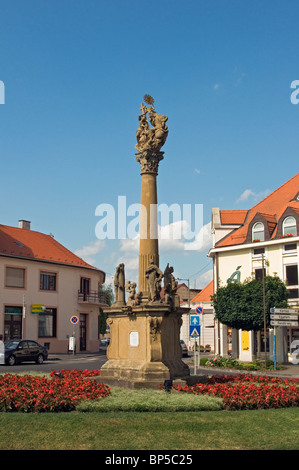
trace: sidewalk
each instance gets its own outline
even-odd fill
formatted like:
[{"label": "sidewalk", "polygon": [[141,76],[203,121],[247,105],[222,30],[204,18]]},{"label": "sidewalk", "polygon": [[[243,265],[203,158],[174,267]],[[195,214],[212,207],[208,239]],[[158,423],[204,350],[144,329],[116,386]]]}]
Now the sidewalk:
[{"label": "sidewalk", "polygon": [[49,353],[48,356],[48,360],[70,360],[87,358],[103,356],[106,355],[106,349],[98,352],[82,352],[82,351],[75,354],[71,353],[73,352],[67,353]]},{"label": "sidewalk", "polygon": [[265,375],[274,377],[289,378],[299,378],[299,365],[284,365],[284,369],[278,370],[264,371],[266,370],[255,371],[241,370],[235,369],[210,367],[200,366],[198,370],[201,373],[205,374],[214,375],[224,373],[231,372],[235,374],[237,373],[242,374],[249,374],[262,376]]}]

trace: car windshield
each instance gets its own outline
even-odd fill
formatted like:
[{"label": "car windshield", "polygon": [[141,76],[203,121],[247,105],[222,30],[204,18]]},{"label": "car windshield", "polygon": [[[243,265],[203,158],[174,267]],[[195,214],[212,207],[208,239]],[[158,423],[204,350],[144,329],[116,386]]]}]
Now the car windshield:
[{"label": "car windshield", "polygon": [[19,342],[20,341],[11,341],[7,343],[6,342],[5,347],[7,349],[14,349],[18,346]]}]

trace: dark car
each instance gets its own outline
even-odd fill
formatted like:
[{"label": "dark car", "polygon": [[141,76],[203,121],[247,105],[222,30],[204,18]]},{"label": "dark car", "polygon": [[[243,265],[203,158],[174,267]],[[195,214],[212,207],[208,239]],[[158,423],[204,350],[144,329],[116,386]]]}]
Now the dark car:
[{"label": "dark car", "polygon": [[182,340],[180,340],[180,342],[182,350],[182,356],[184,357],[188,357],[188,349],[184,341]]},{"label": "dark car", "polygon": [[42,364],[44,360],[46,360],[48,356],[48,352],[46,348],[34,341],[30,340],[13,340],[5,343],[5,363],[12,366],[12,365],[26,361],[34,361],[38,364]]}]

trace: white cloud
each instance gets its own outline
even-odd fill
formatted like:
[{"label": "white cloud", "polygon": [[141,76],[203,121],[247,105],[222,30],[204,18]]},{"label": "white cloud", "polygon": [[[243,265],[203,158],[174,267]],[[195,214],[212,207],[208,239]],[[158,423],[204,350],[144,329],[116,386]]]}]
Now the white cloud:
[{"label": "white cloud", "polygon": [[255,201],[261,200],[270,194],[270,190],[267,189],[258,193],[255,192],[250,189],[245,189],[238,199],[236,201],[237,203],[246,201],[250,198],[251,198]]},{"label": "white cloud", "polygon": [[237,87],[241,84],[244,78],[245,76],[246,78],[246,74],[245,73],[241,73],[237,78],[234,83],[234,86]]},{"label": "white cloud", "polygon": [[200,277],[196,279],[196,287],[200,289],[202,289],[208,285],[213,279],[213,269],[211,269],[201,275]]},{"label": "white cloud", "polygon": [[193,242],[185,243],[184,249],[187,250],[194,250],[203,252],[204,251],[208,251],[213,246],[213,242],[211,228],[211,222],[209,222],[209,223],[203,226],[196,236],[194,241]]},{"label": "white cloud", "polygon": [[254,196],[255,194],[251,189],[247,189],[243,191],[243,192],[237,200],[236,202],[240,202],[248,200],[248,199],[250,196]]},{"label": "white cloud", "polygon": [[194,171],[196,174],[200,174],[200,170],[196,168],[195,167]]},{"label": "white cloud", "polygon": [[75,253],[78,256],[88,263],[92,265],[95,263],[95,255],[102,251],[105,247],[106,245],[105,241],[101,240],[97,240],[93,242],[92,242],[88,245],[84,246],[81,248],[76,250]]}]

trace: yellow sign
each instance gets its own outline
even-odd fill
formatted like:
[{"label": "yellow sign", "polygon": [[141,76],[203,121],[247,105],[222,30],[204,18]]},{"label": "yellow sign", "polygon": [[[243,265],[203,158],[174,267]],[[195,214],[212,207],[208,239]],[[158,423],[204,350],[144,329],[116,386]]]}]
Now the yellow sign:
[{"label": "yellow sign", "polygon": [[242,350],[244,351],[248,351],[249,349],[249,332],[244,330],[242,330]]},{"label": "yellow sign", "polygon": [[32,304],[32,309],[31,311],[33,314],[42,313],[45,311],[45,306],[42,304]]}]

